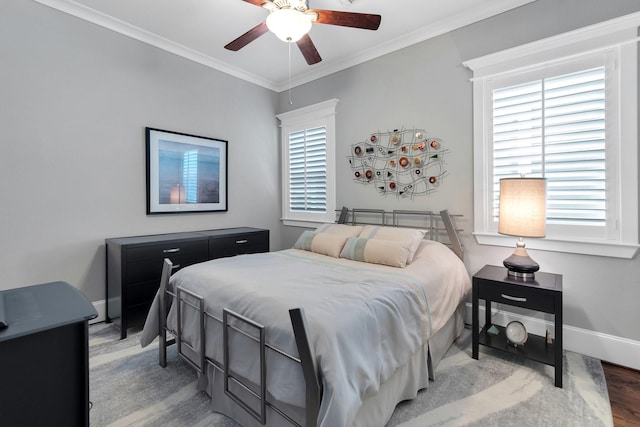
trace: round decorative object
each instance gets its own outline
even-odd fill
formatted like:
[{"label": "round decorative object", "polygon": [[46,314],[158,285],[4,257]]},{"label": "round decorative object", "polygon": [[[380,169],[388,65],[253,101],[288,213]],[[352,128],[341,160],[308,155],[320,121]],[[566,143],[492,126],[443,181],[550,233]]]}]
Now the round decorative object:
[{"label": "round decorative object", "polygon": [[399,160],[399,165],[402,167],[406,167],[408,166],[410,162],[409,162],[408,158],[404,157],[401,157]]},{"label": "round decorative object", "polygon": [[417,132],[415,135],[415,136],[417,139],[421,139],[422,138],[422,134],[421,132]]},{"label": "round decorative object", "polygon": [[362,174],[358,171],[354,171],[356,172],[354,174],[356,178],[359,178],[361,175]]},{"label": "round decorative object", "polygon": [[429,181],[431,184],[435,184],[437,180],[436,176],[431,176],[430,178],[429,176]]},{"label": "round decorative object", "polygon": [[422,141],[417,144],[417,148],[420,150],[424,150],[426,147],[426,143],[423,141]]},{"label": "round decorative object", "polygon": [[420,175],[421,174],[421,170],[420,169],[416,169],[415,172],[416,175]]},{"label": "round decorative object", "polygon": [[397,144],[400,140],[400,137],[398,135],[394,135],[391,139],[391,140],[393,144]]},{"label": "round decorative object", "polygon": [[413,160],[413,162],[415,166],[419,166],[421,164],[422,160],[420,157],[415,157]]},{"label": "round decorative object", "polygon": [[375,135],[371,135],[370,140],[373,144],[374,143],[377,141],[377,137]]},{"label": "round decorative object", "polygon": [[396,165],[395,159],[394,161],[393,159],[389,161],[390,166],[393,167]]},{"label": "round decorative object", "polygon": [[528,334],[524,325],[524,324],[519,321],[512,321],[507,324],[505,330],[508,341],[517,347],[522,345],[526,343],[528,336]]},{"label": "round decorative object", "polygon": [[395,182],[391,182],[389,183],[389,187],[391,190],[395,190],[396,186],[396,183]]},{"label": "round decorative object", "polygon": [[358,156],[362,154],[362,148],[360,146],[356,146],[354,149],[354,154]]},{"label": "round decorative object", "polygon": [[430,142],[430,146],[435,149],[437,149],[439,146],[439,144],[437,140],[433,140]]},{"label": "round decorative object", "polygon": [[367,170],[365,173],[365,177],[369,180],[373,178],[373,172],[371,170]]}]

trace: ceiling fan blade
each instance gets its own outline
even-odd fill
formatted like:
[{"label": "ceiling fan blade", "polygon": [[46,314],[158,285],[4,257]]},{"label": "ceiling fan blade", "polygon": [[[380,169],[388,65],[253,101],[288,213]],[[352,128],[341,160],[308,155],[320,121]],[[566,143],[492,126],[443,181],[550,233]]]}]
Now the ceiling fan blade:
[{"label": "ceiling fan blade", "polygon": [[263,4],[267,2],[266,0],[242,0],[248,3],[254,4],[254,5],[262,7]]},{"label": "ceiling fan blade", "polygon": [[227,50],[237,51],[267,32],[269,32],[265,22],[262,22],[255,27],[251,29],[236,39],[224,46]]},{"label": "ceiling fan blade", "polygon": [[319,23],[364,29],[377,30],[381,21],[381,15],[338,11],[330,10],[309,9],[307,13],[314,12],[317,14],[317,20],[312,22]]},{"label": "ceiling fan blade", "polygon": [[307,63],[311,65],[318,63],[322,60],[316,48],[308,34],[305,34],[301,39],[296,42]]}]

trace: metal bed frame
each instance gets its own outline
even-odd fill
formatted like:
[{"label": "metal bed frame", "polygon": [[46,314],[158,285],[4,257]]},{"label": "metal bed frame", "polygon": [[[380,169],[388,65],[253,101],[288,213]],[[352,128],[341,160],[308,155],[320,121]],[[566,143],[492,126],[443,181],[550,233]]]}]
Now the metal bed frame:
[{"label": "metal bed frame", "polygon": [[[322,382],[308,338],[306,321],[303,309],[297,308],[289,310],[290,317],[299,357],[290,354],[269,344],[265,332],[265,326],[225,308],[221,319],[205,310],[203,297],[181,287],[174,292],[167,289],[173,265],[169,259],[164,259],[158,298],[159,302],[159,365],[165,368],[167,364],[166,348],[170,345],[177,344],[177,352],[198,374],[199,378],[206,375],[206,365],[223,373],[224,379],[224,393],[260,423],[266,424],[267,408],[271,409],[295,426],[316,427],[322,395]],[[461,230],[455,228],[451,217],[460,215],[450,215],[446,209],[437,214],[429,211],[394,210],[390,212],[372,209],[351,209],[343,208],[336,223],[346,223],[349,216],[353,225],[381,225],[427,229],[429,239],[436,240],[446,234],[448,241],[443,243],[448,245],[459,258],[463,258],[463,247],[458,235]],[[305,382],[306,395],[305,400],[305,423],[301,425],[283,410],[267,399],[266,378],[267,371],[266,358],[266,351],[272,351],[300,365]],[[249,339],[256,341],[259,345],[260,369],[260,380],[257,391],[229,369],[229,337],[232,332],[238,333]],[[210,359],[205,355],[206,344],[205,325],[208,319],[218,322],[223,326],[223,363]],[[183,339],[182,330],[181,313],[185,305],[191,307],[199,313],[199,325],[200,349],[195,348]],[[178,318],[176,332],[167,328],[168,297],[175,299]],[[399,225],[400,219],[405,217],[428,218],[428,226],[420,225]],[[258,403],[258,408],[248,403],[231,389],[232,384],[239,387],[253,397]],[[175,337],[171,339],[166,338],[168,333]],[[254,334],[248,333],[247,329],[253,330]],[[187,348],[191,355],[185,352],[183,348]],[[388,222],[389,215],[393,220]],[[365,218],[357,221],[357,217]],[[245,325],[241,329],[238,324]]]},{"label": "metal bed frame", "polygon": [[[458,234],[462,229],[455,228],[452,217],[462,217],[462,215],[450,214],[447,210],[443,210],[438,213],[430,211],[400,210],[387,211],[380,209],[350,209],[343,207],[340,211],[337,223],[344,224],[348,223],[349,216],[351,216],[351,225],[384,225],[396,227],[413,228],[426,228],[428,233],[426,237],[431,240],[441,241],[443,233],[446,233],[448,241],[443,241],[462,260],[464,255],[463,246]],[[410,223],[404,225],[399,223],[403,219],[412,218],[425,216],[428,220],[426,224],[418,222]],[[391,221],[388,220],[391,215]]]}]

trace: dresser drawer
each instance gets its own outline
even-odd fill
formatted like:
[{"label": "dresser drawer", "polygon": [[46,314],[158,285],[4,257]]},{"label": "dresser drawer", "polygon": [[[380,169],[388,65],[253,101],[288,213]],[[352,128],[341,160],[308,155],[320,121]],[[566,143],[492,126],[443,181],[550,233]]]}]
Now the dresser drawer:
[{"label": "dresser drawer", "polygon": [[150,305],[159,287],[159,279],[140,283],[132,284],[127,288],[127,298],[124,306],[127,308],[131,308],[145,304]]},{"label": "dresser drawer", "polygon": [[205,239],[182,241],[169,241],[158,243],[142,245],[127,248],[127,262],[133,262],[142,260],[157,259],[162,260],[166,257],[179,256],[187,259],[194,256],[207,252],[208,239],[204,238]]},{"label": "dresser drawer", "polygon": [[269,235],[268,231],[261,231],[259,232],[245,233],[211,238],[209,244],[209,257],[212,259],[250,253],[269,252]]},{"label": "dresser drawer", "polygon": [[188,253],[184,252],[177,254],[168,254],[164,256],[157,256],[154,258],[150,258],[127,263],[125,281],[130,284],[142,282],[155,279],[159,282],[161,276],[163,261],[166,257],[172,261],[174,268],[171,273],[174,273],[183,267],[208,260],[206,245],[205,248],[199,252]]}]

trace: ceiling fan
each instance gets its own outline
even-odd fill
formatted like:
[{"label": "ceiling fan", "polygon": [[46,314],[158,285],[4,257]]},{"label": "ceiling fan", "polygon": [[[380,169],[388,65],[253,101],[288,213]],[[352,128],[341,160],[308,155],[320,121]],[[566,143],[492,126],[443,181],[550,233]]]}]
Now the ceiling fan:
[{"label": "ceiling fan", "polygon": [[381,21],[380,15],[329,10],[309,9],[306,0],[241,0],[269,10],[269,14],[264,22],[259,24],[225,46],[227,50],[237,51],[267,32],[271,31],[280,39],[287,42],[295,42],[309,65],[316,64],[322,60],[316,48],[308,34],[312,24],[325,24],[372,30],[377,30]]}]

